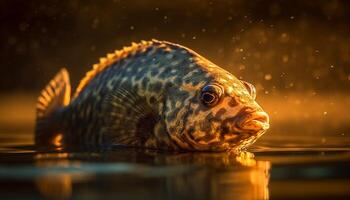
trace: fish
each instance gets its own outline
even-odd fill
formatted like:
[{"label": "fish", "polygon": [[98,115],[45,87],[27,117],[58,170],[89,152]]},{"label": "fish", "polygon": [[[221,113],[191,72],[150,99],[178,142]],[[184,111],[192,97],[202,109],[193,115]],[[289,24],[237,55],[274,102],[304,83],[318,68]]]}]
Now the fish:
[{"label": "fish", "polygon": [[106,148],[120,145],[130,147],[176,151],[212,151],[216,152],[244,150],[264,134],[269,127],[269,116],[256,101],[256,88],[251,84],[237,78],[232,74],[187,47],[166,41],[151,40],[135,43],[102,57],[99,63],[94,65],[86,74],[72,96],[68,70],[62,68],[41,92],[37,102],[36,115],[35,142],[37,146],[59,148],[79,147]]}]

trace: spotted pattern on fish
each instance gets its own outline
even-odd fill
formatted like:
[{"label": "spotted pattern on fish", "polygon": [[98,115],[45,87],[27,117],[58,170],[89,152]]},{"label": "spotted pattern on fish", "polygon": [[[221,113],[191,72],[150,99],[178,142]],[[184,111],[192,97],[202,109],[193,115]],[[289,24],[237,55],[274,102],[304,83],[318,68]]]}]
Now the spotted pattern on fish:
[{"label": "spotted pattern on fish", "polygon": [[[38,101],[37,133],[36,140],[37,144],[47,144],[54,138],[46,135],[62,133],[62,146],[82,145],[95,147],[100,146],[123,145],[158,149],[200,151],[218,151],[242,149],[252,143],[265,132],[268,127],[268,116],[255,101],[255,89],[251,84],[239,80],[229,72],[219,67],[193,51],[180,45],[164,41],[153,40],[134,43],[130,46],[101,58],[100,63],[93,65],[93,69],[87,73],[78,86],[72,100],[68,103],[56,104],[61,96],[70,95],[64,88],[68,88],[69,78],[67,82],[68,74],[65,70],[61,71],[49,85],[44,89],[40,98],[45,100]],[[49,90],[53,90],[52,95],[47,95]]]}]

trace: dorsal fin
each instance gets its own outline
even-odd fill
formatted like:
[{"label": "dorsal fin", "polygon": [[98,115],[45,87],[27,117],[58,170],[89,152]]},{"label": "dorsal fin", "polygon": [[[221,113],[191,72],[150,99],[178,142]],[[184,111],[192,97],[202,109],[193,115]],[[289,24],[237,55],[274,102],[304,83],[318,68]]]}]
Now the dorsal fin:
[{"label": "dorsal fin", "polygon": [[62,68],[49,83],[41,92],[40,96],[38,98],[36,110],[37,112],[37,120],[47,117],[53,112],[59,108],[68,105],[70,102],[71,88],[69,79],[69,75],[66,69]]},{"label": "dorsal fin", "polygon": [[35,142],[38,147],[42,147],[49,148],[53,147],[55,148],[61,148],[62,144],[62,133],[59,132],[58,128],[60,119],[56,116],[58,109],[62,108],[66,106],[70,103],[71,88],[69,79],[69,75],[66,69],[62,68],[49,83],[41,92],[40,96],[38,98],[36,111],[37,113],[36,119],[35,136]]},{"label": "dorsal fin", "polygon": [[74,95],[74,97],[78,96],[79,94],[84,88],[95,76],[106,68],[110,66],[117,61],[122,59],[126,57],[128,55],[135,52],[145,49],[153,44],[158,43],[156,44],[161,44],[162,42],[153,39],[152,41],[142,41],[139,43],[132,43],[131,46],[125,47],[121,50],[117,50],[113,53],[110,53],[105,56],[107,57],[104,57],[100,58],[100,62],[96,64],[94,64],[91,70],[87,72],[85,76],[80,82],[78,86]]}]

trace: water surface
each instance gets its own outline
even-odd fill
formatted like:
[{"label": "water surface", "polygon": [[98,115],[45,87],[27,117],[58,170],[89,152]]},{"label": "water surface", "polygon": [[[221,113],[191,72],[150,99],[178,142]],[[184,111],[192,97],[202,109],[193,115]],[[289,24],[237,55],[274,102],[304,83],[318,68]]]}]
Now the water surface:
[{"label": "water surface", "polygon": [[[35,96],[16,96],[2,99],[1,106],[6,114],[0,117],[1,124],[0,139],[0,189],[1,199],[305,199],[350,199],[350,140],[347,136],[348,131],[347,116],[341,116],[322,124],[329,115],[322,118],[315,116],[307,117],[303,114],[310,112],[317,115],[311,106],[299,113],[300,119],[295,106],[291,108],[295,113],[289,117],[280,117],[287,115],[288,110],[278,108],[272,99],[263,103],[265,108],[271,113],[272,123],[271,130],[246,152],[240,155],[233,155],[225,153],[179,153],[118,147],[103,151],[37,151],[33,144],[34,109]],[[329,113],[337,113],[339,109],[334,108]],[[285,112],[275,116],[274,112]]]}]

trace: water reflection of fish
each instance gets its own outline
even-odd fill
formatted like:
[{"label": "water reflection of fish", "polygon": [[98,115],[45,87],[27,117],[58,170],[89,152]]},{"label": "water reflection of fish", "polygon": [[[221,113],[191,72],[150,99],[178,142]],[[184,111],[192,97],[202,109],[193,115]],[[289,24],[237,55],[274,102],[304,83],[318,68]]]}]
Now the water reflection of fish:
[{"label": "water reflection of fish", "polygon": [[252,143],[265,132],[269,126],[268,116],[255,101],[255,89],[251,84],[239,80],[228,72],[212,63],[188,48],[168,42],[153,40],[139,43],[107,55],[89,71],[79,85],[71,101],[69,74],[65,69],[61,70],[42,92],[38,100],[37,109],[36,144],[41,145],[52,145],[108,146],[116,144],[151,148],[177,150],[221,151],[241,149]]},{"label": "water reflection of fish", "polygon": [[[235,156],[225,153],[191,153],[171,154],[145,150],[137,151],[133,149],[122,148],[115,151],[99,153],[82,152],[78,153],[44,153],[36,154],[35,158],[36,166],[15,166],[2,175],[9,178],[20,177],[35,178],[37,187],[44,199],[75,199],[81,197],[92,196],[96,199],[136,199],[184,199],[268,199],[269,195],[268,187],[271,162],[254,159],[254,155],[246,152]],[[134,191],[159,191],[155,192],[138,193]],[[84,162],[87,158],[90,162]]]}]

